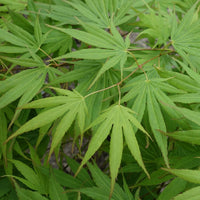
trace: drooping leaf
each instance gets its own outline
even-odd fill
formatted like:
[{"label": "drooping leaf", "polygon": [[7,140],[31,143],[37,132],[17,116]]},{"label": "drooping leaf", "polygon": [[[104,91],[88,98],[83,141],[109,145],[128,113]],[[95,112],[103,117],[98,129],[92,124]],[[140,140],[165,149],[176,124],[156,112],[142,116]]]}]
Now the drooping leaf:
[{"label": "drooping leaf", "polygon": [[[99,148],[111,131],[111,136],[110,155],[110,159],[111,181],[111,194],[114,188],[114,183],[117,176],[121,161],[123,139],[122,141],[122,133],[124,134],[127,143],[133,156],[134,156],[138,163],[143,169],[148,176],[148,173],[144,165],[136,139],[133,135],[135,134],[133,129],[133,125],[142,130],[145,134],[146,132],[140,124],[134,117],[132,114],[133,111],[129,109],[119,105],[115,105],[109,109],[101,115],[92,123],[90,127],[92,127],[100,123],[101,123],[98,128],[91,140],[87,151],[77,172],[77,174],[82,167],[91,157]],[[119,146],[117,151],[114,145],[116,141]]]}]

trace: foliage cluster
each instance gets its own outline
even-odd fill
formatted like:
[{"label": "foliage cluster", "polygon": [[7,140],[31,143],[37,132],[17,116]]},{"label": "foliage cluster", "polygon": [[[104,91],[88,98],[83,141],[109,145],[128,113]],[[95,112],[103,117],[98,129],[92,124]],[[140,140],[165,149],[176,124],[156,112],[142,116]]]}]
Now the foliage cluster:
[{"label": "foliage cluster", "polygon": [[[200,198],[200,146],[200,32],[199,1],[193,0],[50,0],[0,0],[0,10],[1,14],[0,27],[0,184],[0,200],[9,200],[13,199],[26,200],[87,200],[91,199],[100,200],[155,200],[194,200]],[[66,156],[65,149],[71,145],[72,156]],[[52,166],[51,157],[54,156],[57,164],[57,168]]]}]

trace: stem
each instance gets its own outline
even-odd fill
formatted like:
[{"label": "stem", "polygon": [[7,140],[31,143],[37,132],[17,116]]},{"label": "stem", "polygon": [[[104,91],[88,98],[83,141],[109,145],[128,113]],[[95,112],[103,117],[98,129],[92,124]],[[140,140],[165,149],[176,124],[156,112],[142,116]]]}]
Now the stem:
[{"label": "stem", "polygon": [[54,59],[43,50],[44,49],[39,48],[39,50],[45,54],[49,59],[53,61],[53,63],[57,66],[59,65],[54,61],[56,60],[53,60]]},{"label": "stem", "polygon": [[94,94],[105,91],[105,90],[110,89],[118,85],[118,83],[115,84],[110,86],[106,88],[101,89],[94,92],[90,93],[83,98],[86,98]]},{"label": "stem", "polygon": [[128,51],[172,51],[172,49],[167,49],[163,48],[165,49],[153,48],[155,49],[147,48],[138,48],[136,49],[128,49]]},{"label": "stem", "polygon": [[[135,70],[134,70],[127,76],[123,79],[117,83],[110,86],[109,87],[98,90],[91,93],[90,93],[83,98],[86,98],[94,94],[105,91],[106,90],[110,89],[117,86],[118,88],[118,92],[119,90],[119,85],[120,85],[127,79],[134,74],[137,70],[141,69],[145,75],[146,76],[146,80],[148,80],[147,74],[146,73],[142,68],[144,65],[157,58],[163,55],[168,54],[168,52],[162,54],[161,53],[158,55],[146,61],[140,65],[139,64],[136,60],[136,62],[138,66]],[[121,97],[121,90],[119,93],[120,99]],[[135,57],[132,53],[131,54]],[[136,57],[135,59],[137,60]]]},{"label": "stem", "polygon": [[121,103],[121,93],[119,84],[117,85],[119,94],[119,100],[118,105],[122,104]]},{"label": "stem", "polygon": [[138,67],[140,66],[134,54],[129,51],[127,52],[132,56],[136,63]]}]

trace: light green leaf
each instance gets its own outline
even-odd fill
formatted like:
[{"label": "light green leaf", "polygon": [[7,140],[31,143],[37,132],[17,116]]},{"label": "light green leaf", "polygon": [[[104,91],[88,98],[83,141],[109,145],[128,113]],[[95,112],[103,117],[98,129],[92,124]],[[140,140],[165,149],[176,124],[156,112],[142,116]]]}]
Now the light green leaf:
[{"label": "light green leaf", "polygon": [[9,22],[7,23],[6,24],[9,30],[10,31],[17,37],[24,41],[27,45],[25,46],[35,46],[35,41],[33,36],[28,32],[22,28],[16,25]]},{"label": "light green leaf", "polygon": [[184,193],[177,195],[179,196],[174,197],[174,199],[172,200],[190,200],[188,199],[193,200],[198,200],[200,195],[200,186],[196,187],[195,187],[186,191],[187,192],[182,192]]},{"label": "light green leaf", "polygon": [[71,105],[76,107],[71,111],[68,111],[68,113],[64,115],[64,116],[61,120],[56,129],[56,132],[54,133],[51,145],[51,149],[50,150],[48,159],[49,158],[50,160],[50,157],[54,150],[58,145],[62,139],[64,135],[71,125],[75,118],[77,113],[78,112],[77,107],[76,105]]},{"label": "light green leaf", "polygon": [[35,60],[28,58],[16,58],[10,57],[0,56],[1,59],[2,57],[2,59],[17,65],[20,65],[24,67],[43,67],[47,66],[42,62],[39,62]]},{"label": "light green leaf", "polygon": [[25,70],[20,72],[16,74],[11,76],[5,80],[1,81],[0,84],[0,94],[7,92],[7,91],[21,82],[25,79],[30,79],[37,70],[38,69],[28,69],[30,70]]},{"label": "light green leaf", "polygon": [[118,51],[113,50],[101,49],[95,48],[92,48],[88,49],[84,49],[72,52],[62,56],[58,57],[53,60],[56,60],[66,58],[75,58],[86,59],[90,59],[94,60],[99,59],[107,58],[111,56],[113,56],[119,53],[118,52]]},{"label": "light green leaf", "polygon": [[200,145],[200,130],[186,130],[184,131],[178,131],[170,133],[167,133],[165,134],[172,138],[176,140],[193,144]]},{"label": "light green leaf", "polygon": [[63,96],[58,96],[54,97],[50,97],[43,99],[36,100],[24,105],[21,107],[19,107],[25,109],[32,108],[39,108],[52,107],[64,104],[68,102],[70,100],[67,97]]},{"label": "light green leaf", "polygon": [[200,171],[198,170],[181,169],[168,169],[164,168],[162,169],[172,174],[181,178],[185,180],[193,183],[200,184]]},{"label": "light green leaf", "polygon": [[39,20],[39,19],[38,15],[35,20],[34,31],[34,35],[38,45],[40,46],[38,47],[40,47],[43,41],[43,37],[41,28]]},{"label": "light green leaf", "polygon": [[184,190],[186,186],[187,182],[179,178],[175,178],[177,179],[172,180],[164,189],[159,196],[157,200],[172,200],[172,199],[174,200],[173,197],[183,191],[184,191]]},{"label": "light green leaf", "polygon": [[50,26],[49,24],[49,27],[59,30],[71,36],[88,44],[98,47],[109,49],[113,49],[117,48],[111,43],[106,41],[100,37],[90,33],[86,33],[88,32],[73,29],[69,29],[59,28],[54,26]]},{"label": "light green leaf", "polygon": [[148,176],[149,176],[149,175],[145,167],[143,162],[141,153],[139,147],[134,131],[131,125],[132,124],[127,123],[123,128],[124,130],[124,134],[125,140],[131,153],[135,159],[145,172]]},{"label": "light green leaf", "polygon": [[200,103],[200,93],[190,93],[186,94],[179,94],[170,96],[170,99],[175,102],[184,103],[190,104],[191,103]]},{"label": "light green leaf", "polygon": [[3,45],[5,46],[0,46],[0,52],[3,53],[24,53],[28,51],[28,49],[23,47],[8,46],[7,46]]},{"label": "light green leaf", "polygon": [[68,107],[64,104],[51,109],[45,111],[41,113],[29,121],[27,122],[22,126],[14,133],[8,138],[6,142],[17,136],[29,131],[33,130],[46,125],[52,122],[56,119],[63,115],[68,109]]},{"label": "light green leaf", "polygon": [[[120,126],[120,116],[116,116],[116,120],[115,123],[117,123],[113,126],[112,135],[111,133],[110,151],[109,162],[111,178],[111,192],[109,193],[112,193],[114,189],[115,180],[117,177],[119,168],[121,163],[123,147],[123,137],[122,130]],[[119,115],[119,113],[115,113],[118,115]]]},{"label": "light green leaf", "polygon": [[157,143],[163,155],[163,157],[167,166],[169,166],[167,155],[168,154],[167,147],[167,137],[160,133],[159,131],[163,131],[166,132],[166,128],[162,113],[161,112],[160,107],[155,97],[153,92],[153,88],[149,85],[148,87],[147,104],[148,113],[150,125]]},{"label": "light green leaf", "polygon": [[27,45],[22,39],[17,37],[11,33],[10,33],[3,29],[0,29],[0,39],[3,40],[4,40],[12,44],[23,47],[26,47]]},{"label": "light green leaf", "polygon": [[[35,84],[38,79],[38,78],[41,74],[41,72],[40,71],[36,71],[35,74],[30,77],[29,75],[20,82],[12,88],[9,90],[4,94],[0,97],[0,108],[2,108],[6,106],[10,103],[12,102],[24,94],[30,86],[31,85]],[[24,99],[26,97],[25,95]]]},{"label": "light green leaf", "polygon": [[93,86],[91,85],[95,85],[94,84],[104,72],[105,72],[116,65],[121,59],[121,54],[119,55],[115,55],[117,56],[112,57],[105,62],[105,63],[99,71],[95,78],[90,86],[91,87]]},{"label": "light green leaf", "polygon": [[[171,39],[173,43],[172,43],[176,51],[181,55],[187,54],[198,55],[199,57],[199,48],[200,40],[198,36],[199,30],[200,30],[198,17],[196,17],[196,16],[199,11],[198,9],[196,10],[197,5],[198,1],[196,1],[196,2],[185,15],[179,25],[173,26],[171,34]],[[175,22],[176,22],[175,18],[174,21]]]},{"label": "light green leaf", "polygon": [[200,125],[200,113],[196,111],[191,110],[186,108],[176,108],[185,118],[199,125]]},{"label": "light green leaf", "polygon": [[100,123],[101,123],[97,129],[95,133],[90,142],[88,149],[76,174],[79,172],[82,167],[91,157],[99,148],[111,131],[110,157],[111,189],[111,195],[114,187],[114,182],[117,176],[119,167],[120,166],[123,146],[123,140],[122,133],[124,134],[129,148],[131,152],[136,159],[140,166],[143,168],[147,175],[149,175],[145,168],[137,142],[134,136],[134,132],[132,126],[135,126],[140,129],[146,133],[144,129],[140,124],[133,116],[133,111],[123,106],[115,105],[106,110],[103,114],[98,117],[90,126],[91,127],[95,126]]},{"label": "light green leaf", "polygon": [[101,124],[96,132],[92,138],[89,144],[88,149],[85,155],[79,168],[76,173],[77,174],[85,163],[89,160],[92,156],[99,148],[105,139],[106,139],[110,132],[112,124],[111,121],[111,119],[108,119],[105,121],[106,122]]}]

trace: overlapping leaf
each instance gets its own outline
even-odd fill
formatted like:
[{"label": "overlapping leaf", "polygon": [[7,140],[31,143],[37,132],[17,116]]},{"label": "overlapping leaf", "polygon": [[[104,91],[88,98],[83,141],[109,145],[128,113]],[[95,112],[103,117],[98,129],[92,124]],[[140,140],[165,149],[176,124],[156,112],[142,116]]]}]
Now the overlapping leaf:
[{"label": "overlapping leaf", "polygon": [[56,27],[52,27],[70,35],[75,38],[98,48],[93,48],[85,49],[73,52],[57,58],[55,59],[71,58],[69,57],[88,59],[93,59],[91,60],[107,58],[106,62],[105,63],[99,71],[96,77],[91,85],[93,85],[102,74],[109,69],[114,67],[119,63],[120,63],[121,73],[127,58],[127,49],[131,43],[127,35],[125,42],[119,33],[114,26],[114,25],[111,21],[111,31],[112,35],[105,31],[94,25],[84,23],[80,22],[86,31],[84,31],[73,29],[65,29]]},{"label": "overlapping leaf", "polygon": [[174,47],[180,55],[184,56],[184,53],[189,54],[195,55],[199,56],[199,51],[200,41],[199,37],[200,25],[200,21],[198,15],[199,11],[198,9],[196,10],[197,3],[200,1],[197,1],[187,13],[186,13],[181,22],[178,26],[177,22],[175,13],[172,27],[171,37],[172,43]]},{"label": "overlapping leaf", "polygon": [[151,128],[157,143],[163,155],[165,162],[168,167],[167,148],[167,137],[163,135],[160,131],[164,131],[164,133],[166,129],[166,125],[165,118],[161,110],[163,110],[171,116],[171,118],[179,119],[181,117],[176,110],[175,112],[172,107],[175,107],[175,105],[165,93],[165,92],[170,93],[182,93],[182,91],[164,82],[168,79],[158,79],[144,80],[145,76],[139,80],[134,81],[129,86],[129,84],[123,89],[127,90],[126,87],[129,88],[131,85],[131,89],[128,92],[122,99],[123,102],[126,102],[132,99],[135,99],[132,105],[132,109],[135,110],[137,119],[140,121],[142,120],[146,108],[148,112],[148,117],[150,124]]},{"label": "overlapping leaf", "polygon": [[142,31],[138,37],[140,38],[141,36],[144,37],[143,35],[148,35],[148,37],[152,38],[157,41],[156,42],[155,46],[158,45],[166,44],[170,35],[170,18],[169,14],[163,16],[160,11],[159,13],[158,13],[152,9],[149,8],[149,14],[143,14],[143,12],[140,16],[140,22],[139,22],[141,26],[147,27],[148,28],[143,31]]},{"label": "overlapping leaf", "polygon": [[85,2],[78,0],[69,1],[65,0],[63,3],[56,2],[56,5],[51,5],[51,9],[47,12],[43,11],[44,14],[49,17],[60,22],[64,23],[73,24],[77,24],[77,22],[74,17],[74,16],[86,22],[90,22],[91,23],[96,24],[100,27],[104,28],[108,28],[110,27],[110,23],[112,16],[115,25],[118,26],[126,22],[135,16],[135,12],[129,12],[133,3],[131,0],[110,0],[112,1],[107,0],[99,1],[85,0]]},{"label": "overlapping leaf", "polygon": [[65,96],[63,96],[51,97],[34,101],[22,107],[25,108],[50,108],[42,112],[32,119],[19,128],[19,129],[8,138],[7,141],[24,133],[44,126],[50,123],[51,123],[57,119],[60,118],[60,122],[58,124],[55,132],[53,136],[51,147],[49,154],[49,158],[50,157],[56,147],[62,139],[74,120],[77,119],[80,130],[80,133],[82,133],[84,128],[86,115],[86,111],[87,109],[84,100],[82,96],[76,92],[72,92],[67,90],[55,88],[54,89],[58,92]]},{"label": "overlapping leaf", "polygon": [[132,110],[125,107],[119,105],[115,105],[110,108],[101,115],[92,123],[90,127],[100,124],[89,145],[88,150],[85,155],[80,166],[78,172],[82,167],[91,157],[99,148],[111,131],[110,155],[110,162],[111,184],[111,192],[113,191],[114,185],[115,180],[117,176],[121,161],[123,148],[123,135],[128,146],[132,154],[138,163],[143,169],[148,176],[148,172],[147,172],[143,162],[135,134],[133,129],[133,125],[142,130],[145,134],[146,132],[137,120],[133,117]]}]

